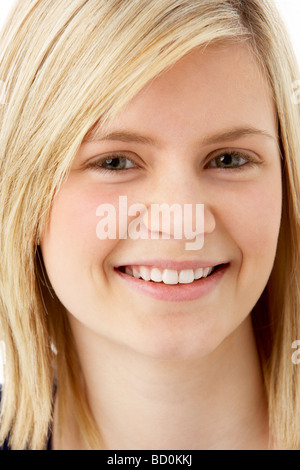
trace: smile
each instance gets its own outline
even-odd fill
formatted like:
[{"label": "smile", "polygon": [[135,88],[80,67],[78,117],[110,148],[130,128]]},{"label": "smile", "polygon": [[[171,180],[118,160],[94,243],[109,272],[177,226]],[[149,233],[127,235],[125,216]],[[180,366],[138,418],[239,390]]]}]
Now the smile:
[{"label": "smile", "polygon": [[171,302],[188,301],[195,300],[208,294],[218,286],[224,275],[228,270],[230,263],[221,264],[207,263],[203,263],[199,266],[200,263],[194,262],[189,263],[183,262],[152,263],[147,265],[143,261],[140,265],[130,264],[115,267],[115,271],[119,276],[123,282],[136,292],[153,297],[154,299]]},{"label": "smile", "polygon": [[135,278],[144,280],[145,281],[152,281],[158,283],[163,283],[168,285],[185,284],[189,284],[193,282],[202,278],[205,278],[211,275],[218,266],[193,269],[184,269],[180,270],[170,269],[162,269],[157,267],[135,266],[125,266],[120,268],[121,271]]}]

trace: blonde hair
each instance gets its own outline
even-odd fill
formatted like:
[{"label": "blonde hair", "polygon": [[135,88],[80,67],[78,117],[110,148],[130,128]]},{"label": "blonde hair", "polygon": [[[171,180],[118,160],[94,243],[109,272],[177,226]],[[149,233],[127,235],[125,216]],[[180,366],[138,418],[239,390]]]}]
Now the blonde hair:
[{"label": "blonde hair", "polygon": [[0,135],[0,235],[1,257],[0,280],[0,312],[1,338],[5,342],[6,360],[2,400],[0,440],[10,435],[10,445],[15,449],[43,449],[52,422],[53,404],[53,385],[56,380],[61,427],[69,406],[74,409],[82,433],[90,448],[100,448],[101,440],[88,406],[76,351],[66,315],[47,279],[37,242],[46,227],[53,199],[68,174],[72,160],[84,137],[95,123],[104,126],[152,79],[194,48],[217,42],[242,41],[247,43],[264,69],[278,111],[279,137],[284,161],[282,170],[284,195],[282,222],[274,268],[265,290],[252,312],[253,321],[268,397],[271,433],[277,447],[287,449],[300,449],[300,371],[291,361],[291,343],[300,336],[299,318],[300,310],[299,215],[300,193],[300,124],[299,107],[292,101],[292,84],[299,77],[295,59],[283,24],[274,6],[265,0],[19,0],[2,33],[0,55],[0,78],[6,85],[6,100],[0,111],[1,128]]}]

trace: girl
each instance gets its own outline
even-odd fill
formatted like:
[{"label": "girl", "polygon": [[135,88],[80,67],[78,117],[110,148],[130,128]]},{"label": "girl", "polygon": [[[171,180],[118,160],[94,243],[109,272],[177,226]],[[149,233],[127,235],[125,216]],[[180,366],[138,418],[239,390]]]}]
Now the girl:
[{"label": "girl", "polygon": [[[299,233],[300,169],[299,107],[292,95],[293,85],[299,76],[288,36],[274,6],[267,0],[105,0],[19,0],[2,34],[0,78],[6,85],[6,99],[1,108],[0,185],[1,249],[0,289],[1,303],[1,335],[5,344],[6,358],[2,393],[1,440],[12,449],[178,449],[299,449],[300,397],[299,369],[292,359],[292,345],[300,338]],[[203,246],[186,251],[186,237],[175,238],[175,222],[167,228],[154,226],[143,213],[139,219],[139,237],[117,235],[99,238],[98,225],[102,208],[113,207],[118,221],[120,195],[129,203],[149,208],[155,204],[204,206]],[[126,230],[136,214],[128,215]]]}]

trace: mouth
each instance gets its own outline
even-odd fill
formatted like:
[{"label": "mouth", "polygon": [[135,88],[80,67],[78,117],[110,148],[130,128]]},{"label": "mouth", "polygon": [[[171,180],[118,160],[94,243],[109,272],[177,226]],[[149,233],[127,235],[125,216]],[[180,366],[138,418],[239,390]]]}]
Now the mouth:
[{"label": "mouth", "polygon": [[204,267],[200,267],[193,269],[175,269],[163,268],[155,266],[135,265],[128,265],[120,266],[115,269],[121,273],[148,283],[164,284],[169,285],[191,284],[200,283],[207,278],[212,277],[229,265],[229,263],[228,263]]}]

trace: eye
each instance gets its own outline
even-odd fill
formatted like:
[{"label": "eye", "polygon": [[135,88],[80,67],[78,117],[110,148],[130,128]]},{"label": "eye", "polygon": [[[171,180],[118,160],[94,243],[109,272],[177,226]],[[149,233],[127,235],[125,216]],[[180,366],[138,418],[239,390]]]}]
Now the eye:
[{"label": "eye", "polygon": [[98,159],[94,161],[92,161],[88,164],[88,168],[94,169],[98,171],[109,172],[115,172],[124,170],[128,170],[134,168],[138,168],[138,166],[128,157],[121,154],[113,154],[115,155],[110,155],[105,158]]},{"label": "eye", "polygon": [[229,169],[227,170],[241,169],[245,166],[252,166],[259,163],[257,159],[255,159],[249,155],[246,155],[240,152],[234,151],[223,151],[218,155],[210,160],[206,167],[208,168]]}]

